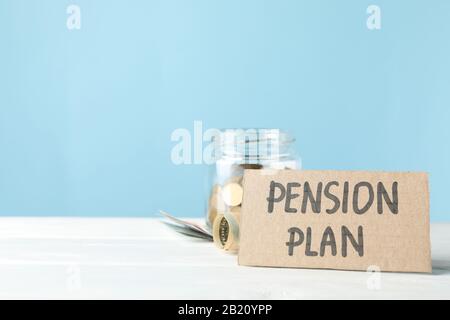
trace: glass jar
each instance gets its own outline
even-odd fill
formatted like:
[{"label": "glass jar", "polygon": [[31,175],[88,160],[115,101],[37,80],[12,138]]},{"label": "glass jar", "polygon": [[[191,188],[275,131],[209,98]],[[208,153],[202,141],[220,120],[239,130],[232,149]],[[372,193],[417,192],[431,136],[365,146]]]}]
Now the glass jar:
[{"label": "glass jar", "polygon": [[[215,222],[220,230],[219,245],[226,249],[228,232],[231,228],[225,220],[229,220],[238,225],[240,218],[241,205],[243,192],[242,181],[244,169],[300,169],[301,165],[300,159],[294,152],[293,147],[295,140],[290,134],[278,129],[224,129],[212,137],[215,152],[214,161],[210,168],[209,191],[206,212],[206,225],[211,231]],[[234,238],[239,237],[235,230]]]}]

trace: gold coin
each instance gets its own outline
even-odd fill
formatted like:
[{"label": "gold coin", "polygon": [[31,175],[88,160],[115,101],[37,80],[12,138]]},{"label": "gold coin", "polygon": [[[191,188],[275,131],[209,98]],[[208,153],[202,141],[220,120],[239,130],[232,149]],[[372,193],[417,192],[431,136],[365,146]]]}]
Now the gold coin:
[{"label": "gold coin", "polygon": [[223,200],[227,205],[232,207],[240,205],[242,201],[243,193],[243,189],[241,185],[237,183],[233,182],[230,182],[225,185],[222,189],[222,196]]},{"label": "gold coin", "polygon": [[228,251],[233,252],[237,252],[239,245],[239,239],[238,237],[235,222],[227,220],[223,214],[218,214],[214,221],[213,228],[213,238],[214,242],[218,248]]},{"label": "gold coin", "polygon": [[213,239],[216,246],[223,250],[228,240],[229,231],[228,226],[229,228],[228,223],[225,218],[223,214],[218,214],[215,219],[213,225]]}]

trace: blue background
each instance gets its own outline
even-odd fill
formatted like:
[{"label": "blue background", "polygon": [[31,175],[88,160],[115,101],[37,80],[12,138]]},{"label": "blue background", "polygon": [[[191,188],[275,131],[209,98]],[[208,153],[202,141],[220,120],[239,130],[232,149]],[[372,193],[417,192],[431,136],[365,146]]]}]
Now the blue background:
[{"label": "blue background", "polygon": [[[450,118],[450,1],[374,1],[226,0],[97,1],[0,0],[0,215],[148,216],[161,208],[180,216],[202,215],[206,169],[203,165],[173,165],[169,156],[173,145],[169,135],[177,128],[193,129],[193,120],[202,120],[204,127],[280,127],[291,131],[298,139],[297,148],[302,157],[304,169],[335,169],[416,170],[430,172],[432,221],[450,220],[448,205]],[[382,14],[382,29],[373,31],[366,28],[367,7],[371,4],[380,5]],[[66,8],[70,3],[81,7],[81,30],[68,30]]]}]

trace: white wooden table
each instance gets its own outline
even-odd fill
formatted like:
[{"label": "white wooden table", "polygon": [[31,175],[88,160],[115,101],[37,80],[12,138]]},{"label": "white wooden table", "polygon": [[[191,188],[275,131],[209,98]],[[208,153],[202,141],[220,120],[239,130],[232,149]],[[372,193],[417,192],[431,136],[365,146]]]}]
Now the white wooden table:
[{"label": "white wooden table", "polygon": [[0,298],[4,298],[111,299],[259,299],[369,298],[380,299],[403,298],[450,298],[450,224],[432,224],[432,237],[433,275],[389,273],[374,274],[363,272],[320,270],[239,267],[236,257],[217,250],[213,244],[188,239],[178,235],[155,219],[129,218],[0,218]]}]

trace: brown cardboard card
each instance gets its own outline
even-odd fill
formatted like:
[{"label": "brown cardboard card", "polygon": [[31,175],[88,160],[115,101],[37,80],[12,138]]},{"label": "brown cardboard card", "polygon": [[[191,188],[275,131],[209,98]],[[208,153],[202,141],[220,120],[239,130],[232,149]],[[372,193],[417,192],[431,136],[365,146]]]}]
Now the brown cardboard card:
[{"label": "brown cardboard card", "polygon": [[240,231],[239,265],[255,266],[296,267],[356,270],[375,270],[399,272],[431,272],[431,256],[429,228],[429,207],[428,176],[424,173],[403,173],[348,171],[305,171],[283,170],[279,171],[257,170],[246,170],[244,177],[244,193]]}]

